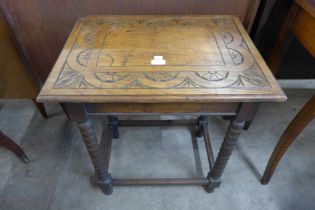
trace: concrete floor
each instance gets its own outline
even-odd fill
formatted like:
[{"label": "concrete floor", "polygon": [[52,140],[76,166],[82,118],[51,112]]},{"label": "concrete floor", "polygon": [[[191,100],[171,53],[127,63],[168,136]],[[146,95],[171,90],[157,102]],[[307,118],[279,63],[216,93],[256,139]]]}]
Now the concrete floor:
[{"label": "concrete floor", "polygon": [[[80,138],[78,130],[73,123],[69,122],[58,106],[54,104],[47,104],[47,108],[50,115],[49,119],[43,120],[30,101],[26,100],[0,100],[0,129],[22,146],[31,162],[27,165],[20,162],[15,155],[0,147],[0,210],[29,209],[126,209],[130,210],[155,209],[171,210],[178,209],[182,210],[189,209],[243,209],[315,209],[315,172],[314,168],[315,160],[315,120],[309,125],[290,148],[283,159],[269,185],[265,186],[261,185],[259,181],[271,153],[276,143],[284,129],[308,99],[314,90],[303,91],[288,91],[289,100],[284,103],[263,103],[249,131],[244,131],[240,138],[223,175],[221,187],[211,194],[206,193],[202,188],[197,186],[131,187],[115,187],[112,196],[104,196],[98,188],[91,185],[89,178],[93,171],[87,152]],[[114,177],[194,177],[208,172],[205,148],[202,139],[197,139],[199,153],[193,143],[189,130],[185,128],[122,128],[120,139],[113,142],[113,146],[110,170]],[[223,136],[228,123],[220,117],[210,117],[209,129],[216,156]],[[107,121],[99,117],[93,117],[96,132],[100,136],[105,136],[102,127]],[[172,116],[162,116],[162,118],[172,118]],[[150,118],[159,118],[155,116]]]}]

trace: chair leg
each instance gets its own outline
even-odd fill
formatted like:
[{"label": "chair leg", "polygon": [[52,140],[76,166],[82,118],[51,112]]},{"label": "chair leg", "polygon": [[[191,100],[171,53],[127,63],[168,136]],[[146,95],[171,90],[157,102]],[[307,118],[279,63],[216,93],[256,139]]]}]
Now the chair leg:
[{"label": "chair leg", "polygon": [[0,146],[1,146],[15,153],[23,163],[27,163],[30,161],[24,152],[17,144],[4,134],[3,134],[1,130],[0,131]]},{"label": "chair leg", "polygon": [[69,120],[71,120],[66,108],[65,109],[65,105],[62,103],[60,103],[60,105],[65,114]]},{"label": "chair leg", "polygon": [[41,115],[44,119],[47,119],[48,117],[46,110],[43,103],[39,103],[34,99],[32,99],[33,103],[37,108]]},{"label": "chair leg", "polygon": [[295,139],[303,130],[307,125],[310,122],[314,119],[315,115],[315,94],[307,103],[291,122],[282,135],[273,151],[271,156],[269,160],[263,176],[261,182],[261,183],[265,185],[268,184],[280,160],[288,148]]},{"label": "chair leg", "polygon": [[114,136],[111,136],[115,139],[118,139],[119,137],[119,121],[117,117],[115,116],[108,116],[108,126],[111,130],[112,128],[112,135]]}]

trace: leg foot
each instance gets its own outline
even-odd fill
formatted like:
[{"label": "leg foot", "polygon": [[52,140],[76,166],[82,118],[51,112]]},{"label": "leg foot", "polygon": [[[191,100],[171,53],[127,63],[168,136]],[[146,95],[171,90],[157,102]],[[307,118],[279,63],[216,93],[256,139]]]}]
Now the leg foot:
[{"label": "leg foot", "polygon": [[219,188],[221,184],[221,180],[219,179],[215,179],[211,178],[210,172],[209,171],[207,178],[209,179],[209,183],[205,188],[205,189],[208,193],[212,193],[215,189],[215,188]]},{"label": "leg foot", "polygon": [[108,126],[111,130],[112,128],[112,136],[114,139],[118,139],[119,137],[119,131],[118,129],[119,125],[119,121],[117,117],[113,116],[108,116]]},{"label": "leg foot", "polygon": [[90,181],[92,185],[96,187],[100,187],[102,191],[105,195],[110,195],[113,191],[112,181],[111,174],[108,173],[108,176],[107,176],[105,181],[102,181],[98,180],[96,173],[92,176],[91,177]]},{"label": "leg foot", "polygon": [[30,162],[28,158],[25,154],[25,153],[21,155],[20,154],[19,158],[22,162],[26,164]]},{"label": "leg foot", "polygon": [[13,141],[7,136],[5,134],[4,135],[0,129],[0,146],[1,146],[15,153],[23,163],[28,163],[29,161],[29,160],[22,149]]},{"label": "leg foot", "polygon": [[112,179],[110,174],[108,174],[107,179],[104,181],[98,181],[98,185],[99,185],[102,191],[105,195],[108,195],[112,194],[113,190],[113,188],[111,182],[112,184]]}]

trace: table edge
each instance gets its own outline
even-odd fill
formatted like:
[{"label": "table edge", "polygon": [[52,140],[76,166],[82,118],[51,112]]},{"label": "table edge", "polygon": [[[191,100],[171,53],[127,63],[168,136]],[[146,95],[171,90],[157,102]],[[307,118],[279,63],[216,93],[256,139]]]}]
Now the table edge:
[{"label": "table edge", "polygon": [[249,94],[245,95],[225,95],[204,95],[201,97],[197,95],[189,95],[181,96],[175,95],[171,96],[156,96],[152,97],[152,95],[148,96],[120,96],[88,95],[82,98],[82,95],[78,96],[58,95],[59,96],[43,95],[39,95],[36,100],[39,102],[48,102],[71,103],[109,103],[113,102],[130,103],[155,103],[160,102],[164,103],[185,102],[200,102],[204,103],[217,102],[275,102],[282,102],[287,100],[287,96],[284,94],[262,95],[253,95]]}]

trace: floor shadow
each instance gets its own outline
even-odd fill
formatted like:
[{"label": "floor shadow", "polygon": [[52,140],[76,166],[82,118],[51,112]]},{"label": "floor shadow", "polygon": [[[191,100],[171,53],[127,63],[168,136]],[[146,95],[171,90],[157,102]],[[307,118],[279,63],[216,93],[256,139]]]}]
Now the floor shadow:
[{"label": "floor shadow", "polygon": [[241,145],[237,144],[236,146],[236,150],[237,150],[240,156],[248,166],[251,171],[258,180],[260,183],[260,181],[262,177],[262,176],[252,161],[248,156],[246,152],[243,149]]}]

